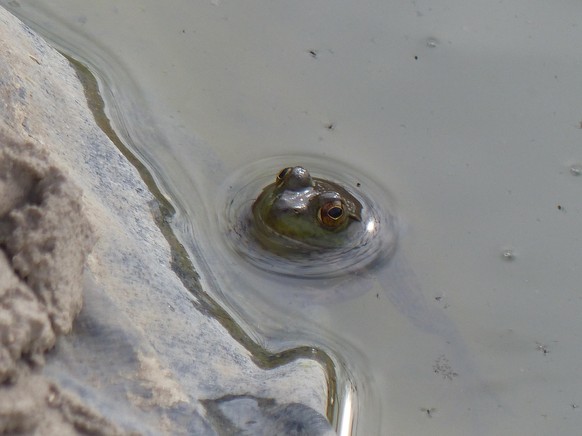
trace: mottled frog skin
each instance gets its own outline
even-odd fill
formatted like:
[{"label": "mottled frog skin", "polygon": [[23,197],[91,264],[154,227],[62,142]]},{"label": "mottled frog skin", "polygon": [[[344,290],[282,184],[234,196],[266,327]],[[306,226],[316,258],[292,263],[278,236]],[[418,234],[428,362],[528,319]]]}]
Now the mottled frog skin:
[{"label": "mottled frog skin", "polygon": [[300,166],[283,168],[278,175],[274,183],[265,187],[253,205],[252,211],[257,234],[262,243],[268,245],[268,238],[284,237],[309,246],[323,248],[341,246],[348,236],[348,229],[352,223],[361,221],[362,205],[351,193],[337,183],[311,176],[307,170]]}]

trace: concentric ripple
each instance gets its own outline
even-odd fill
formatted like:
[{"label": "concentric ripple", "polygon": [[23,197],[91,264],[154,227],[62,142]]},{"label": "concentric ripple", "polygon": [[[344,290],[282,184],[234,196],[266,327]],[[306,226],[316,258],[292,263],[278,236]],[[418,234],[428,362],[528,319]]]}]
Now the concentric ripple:
[{"label": "concentric ripple", "polygon": [[[229,177],[225,184],[226,188],[218,206],[218,224],[229,249],[256,267],[272,273],[304,278],[331,277],[355,272],[389,257],[394,251],[397,239],[396,222],[389,196],[372,180],[356,173],[346,165],[331,160],[308,156],[291,155],[264,159],[241,168]],[[266,235],[264,230],[255,225],[252,210],[253,203],[265,187],[274,182],[276,176],[283,167],[300,165],[307,169],[313,177],[325,179],[339,184],[362,203],[362,221],[351,223],[344,242],[340,247],[326,248],[316,247],[289,238],[271,231]],[[261,242],[267,235],[269,240],[268,248]]]}]

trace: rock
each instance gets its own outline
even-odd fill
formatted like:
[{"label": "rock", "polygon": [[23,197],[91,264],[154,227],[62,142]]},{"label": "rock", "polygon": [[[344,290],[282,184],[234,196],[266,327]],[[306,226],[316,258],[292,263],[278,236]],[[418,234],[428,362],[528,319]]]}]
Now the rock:
[{"label": "rock", "polygon": [[279,405],[275,401],[256,398],[249,396],[231,396],[211,401],[205,402],[205,406],[211,419],[215,421],[216,427],[220,429],[222,434],[237,435],[277,436],[330,436],[335,434],[326,419],[320,414],[305,405],[294,403]]},{"label": "rock", "polygon": [[249,419],[259,419],[279,433],[298,428],[305,434],[325,434],[331,430],[323,416],[327,403],[327,376],[320,363],[302,358],[268,370],[257,366],[250,352],[213,315],[194,270],[176,268],[177,263],[189,263],[178,256],[156,223],[160,221],[160,206],[135,169],[96,124],[79,81],[69,62],[20,21],[0,8],[0,382],[0,430],[30,432],[43,428],[43,434],[101,433],[186,434],[226,434],[216,415],[209,421],[204,405],[226,396],[248,395],[273,406],[249,410]]}]

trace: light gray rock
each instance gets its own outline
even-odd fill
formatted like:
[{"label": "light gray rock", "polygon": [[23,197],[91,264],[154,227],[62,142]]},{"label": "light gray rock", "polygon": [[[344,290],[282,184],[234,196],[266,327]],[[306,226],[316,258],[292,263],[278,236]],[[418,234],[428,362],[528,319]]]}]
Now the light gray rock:
[{"label": "light gray rock", "polygon": [[[68,61],[17,19],[0,8],[0,130],[5,133],[0,145],[0,276],[12,291],[0,289],[0,375],[15,382],[0,397],[0,425],[4,430],[32,431],[43,424],[44,434],[89,433],[100,427],[102,433],[135,432],[146,434],[226,434],[215,418],[209,422],[204,404],[229,396],[249,395],[272,406],[249,410],[249,417],[282,434],[293,428],[303,431],[289,434],[326,434],[331,431],[322,415],[326,409],[328,380],[321,364],[304,358],[267,371],[256,366],[250,353],[206,310],[201,295],[191,290],[197,279],[194,275],[178,277],[174,270],[175,254],[154,220],[159,212],[158,204],[134,168],[95,123],[81,85]],[[95,243],[87,262],[83,285],[85,304],[70,334],[60,337],[40,376],[37,367],[57,336],[70,331],[72,320],[81,307],[81,278],[86,252]],[[263,434],[246,428],[244,434]],[[32,419],[34,409],[45,410]],[[238,411],[237,420],[244,421],[244,413]]]},{"label": "light gray rock", "polygon": [[241,436],[246,435],[269,436],[330,436],[335,434],[324,417],[305,405],[294,403],[280,405],[271,400],[260,399],[249,396],[242,396],[238,397],[227,397],[211,401],[205,402],[209,417],[213,420],[217,428],[224,434]]}]

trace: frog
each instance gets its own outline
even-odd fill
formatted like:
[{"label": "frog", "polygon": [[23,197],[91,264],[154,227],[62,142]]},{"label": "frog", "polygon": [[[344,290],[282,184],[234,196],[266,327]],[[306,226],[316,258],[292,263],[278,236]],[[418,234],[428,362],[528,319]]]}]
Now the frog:
[{"label": "frog", "polygon": [[362,204],[350,191],[334,181],[312,176],[303,166],[290,166],[282,169],[277,175],[274,182],[264,188],[252,205],[252,213],[256,234],[263,245],[272,246],[275,239],[279,247],[283,239],[291,244],[285,244],[288,249],[291,245],[295,247],[330,248],[339,247],[349,239],[351,225],[362,222]]}]

